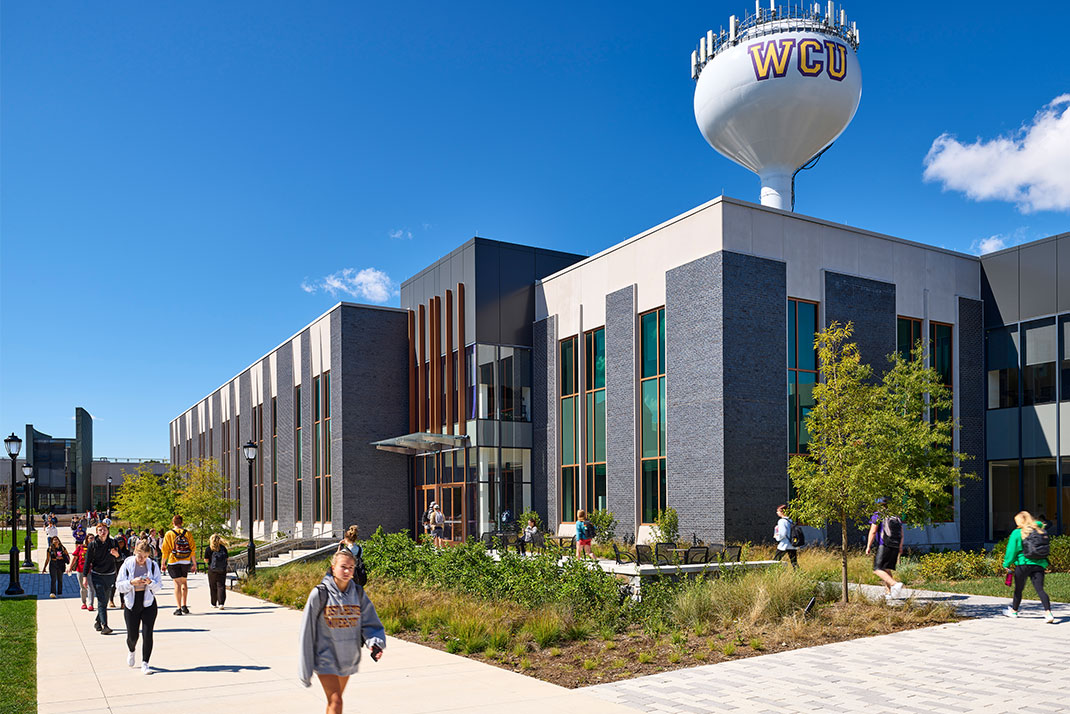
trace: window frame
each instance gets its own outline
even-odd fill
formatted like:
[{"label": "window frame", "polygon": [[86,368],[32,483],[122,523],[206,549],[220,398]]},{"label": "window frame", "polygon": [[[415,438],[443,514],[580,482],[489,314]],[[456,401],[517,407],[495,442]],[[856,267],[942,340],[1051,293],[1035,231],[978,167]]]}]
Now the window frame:
[{"label": "window frame", "polygon": [[[653,525],[656,520],[646,520],[645,515],[653,514],[654,518],[667,507],[667,480],[666,431],[667,413],[665,381],[666,377],[665,320],[665,307],[661,306],[638,314],[639,340],[639,359],[640,363],[638,397],[640,402],[638,411],[639,437],[639,513],[641,525]],[[656,382],[657,406],[656,414],[657,426],[657,456],[644,456],[646,431],[643,427],[643,398],[644,384],[648,382]],[[656,314],[656,364],[655,373],[643,377],[643,359],[645,346],[643,324],[645,316]],[[656,463],[656,485],[651,494],[655,502],[652,508],[648,508],[646,490],[644,482],[644,469],[647,463]]]},{"label": "window frame", "polygon": [[[580,466],[581,460],[579,434],[580,380],[579,367],[579,335],[572,335],[558,340],[558,395],[559,452],[558,507],[561,523],[574,523],[581,499],[580,488]],[[565,346],[571,344],[572,385],[566,385],[565,358]],[[570,434],[566,434],[564,414],[566,402],[572,402],[572,420]],[[573,508],[571,513],[566,513],[565,504],[566,482],[571,482]],[[565,463],[565,442],[567,436],[571,436],[573,460]]]}]

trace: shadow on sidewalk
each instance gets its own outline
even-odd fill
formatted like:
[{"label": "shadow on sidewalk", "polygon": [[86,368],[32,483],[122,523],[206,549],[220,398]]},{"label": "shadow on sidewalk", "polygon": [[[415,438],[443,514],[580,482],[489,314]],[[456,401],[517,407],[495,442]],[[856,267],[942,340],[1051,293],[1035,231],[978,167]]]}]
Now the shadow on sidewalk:
[{"label": "shadow on sidewalk", "polygon": [[210,665],[181,669],[169,669],[153,665],[153,669],[161,673],[210,672],[225,672],[258,671],[271,669],[267,666],[255,665]]},{"label": "shadow on sidewalk", "polygon": [[199,628],[168,628],[162,629],[154,628],[153,633],[167,633],[190,632],[206,632],[210,630]]}]

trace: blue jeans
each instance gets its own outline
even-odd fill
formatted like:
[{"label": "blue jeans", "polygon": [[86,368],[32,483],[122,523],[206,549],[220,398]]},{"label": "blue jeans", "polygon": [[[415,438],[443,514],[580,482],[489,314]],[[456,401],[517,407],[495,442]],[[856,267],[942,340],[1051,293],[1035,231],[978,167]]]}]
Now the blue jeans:
[{"label": "blue jeans", "polygon": [[95,592],[97,600],[96,620],[103,627],[108,627],[107,616],[107,605],[112,596],[117,575],[116,573],[108,574],[104,575],[93,572],[91,575],[93,588]]}]

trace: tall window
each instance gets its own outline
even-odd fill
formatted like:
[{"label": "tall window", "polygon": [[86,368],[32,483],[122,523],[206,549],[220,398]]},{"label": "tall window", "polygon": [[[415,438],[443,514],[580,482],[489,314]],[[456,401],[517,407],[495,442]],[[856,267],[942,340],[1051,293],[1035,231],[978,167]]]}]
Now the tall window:
[{"label": "tall window", "polygon": [[223,480],[224,498],[231,499],[231,484],[230,477],[231,473],[230,462],[230,420],[225,420],[222,424],[222,431],[221,436],[222,440],[221,461],[220,461]]},{"label": "tall window", "polygon": [[813,389],[818,377],[818,365],[817,352],[814,347],[814,336],[817,331],[818,309],[817,303],[796,299],[788,299],[788,439],[788,450],[790,454],[808,453],[809,435],[805,425],[805,419],[813,407]]},{"label": "tall window", "polygon": [[258,457],[256,461],[256,495],[255,502],[256,516],[257,520],[264,520],[264,474],[263,467],[264,457],[263,403],[260,403],[255,409],[254,414],[256,429],[255,438],[258,446],[257,453]]},{"label": "tall window", "polygon": [[585,352],[585,371],[586,481],[586,507],[588,511],[605,510],[607,506],[606,467],[606,406],[605,373],[605,328],[600,328],[584,334]]},{"label": "tall window", "polygon": [[331,388],[330,371],[323,373],[323,396],[322,409],[323,415],[322,419],[323,425],[323,505],[323,522],[332,521],[331,474],[331,400],[330,396]]},{"label": "tall window", "polygon": [[[1070,401],[1070,317],[1064,317],[1060,325],[1060,332],[1061,346],[1060,350],[1061,376],[1061,401]],[[1064,519],[1070,518],[1070,502],[1066,506]],[[1070,483],[1070,476],[1068,471],[1064,468],[1062,472],[1068,483]]]},{"label": "tall window", "polygon": [[987,393],[987,409],[997,409],[1019,406],[1019,335],[1016,327],[989,330],[986,335]]},{"label": "tall window", "polygon": [[1057,330],[1056,323],[1051,319],[1022,325],[1022,332],[1024,341],[1022,379],[1023,405],[1028,406],[1056,402]]},{"label": "tall window", "polygon": [[897,351],[902,358],[909,361],[912,357],[914,347],[921,338],[922,328],[922,322],[920,319],[908,317],[897,317]]},{"label": "tall window", "polygon": [[[240,444],[236,444],[237,448],[233,449],[234,453],[234,472],[237,476],[234,481],[235,487],[235,498],[238,502],[240,507],[241,491],[241,481],[242,467],[241,460],[243,456],[243,452]],[[236,437],[240,439],[241,430],[240,423],[240,415],[235,415],[234,419],[235,423],[235,427],[234,432]]]},{"label": "tall window", "polygon": [[301,385],[295,386],[294,407],[295,441],[295,522],[302,522],[302,517],[303,451],[302,432]]},{"label": "tall window", "polygon": [[277,521],[278,517],[277,490],[278,481],[277,466],[277,398],[272,396],[271,403],[271,445],[272,455],[271,464],[272,494],[271,498],[272,510],[272,521]]},{"label": "tall window", "polygon": [[655,523],[658,512],[666,508],[666,450],[665,445],[666,423],[665,374],[665,320],[664,307],[640,315],[640,349],[641,361],[640,384],[641,413],[640,418],[641,447],[640,456],[641,484],[641,519],[643,523]]},{"label": "tall window", "polygon": [[322,441],[321,404],[321,384],[320,377],[313,377],[313,409],[312,413],[313,419],[312,446],[313,482],[312,486],[313,492],[313,506],[312,521],[317,522],[322,522],[322,471],[320,450]]},{"label": "tall window", "polygon": [[207,445],[208,451],[208,458],[213,460],[214,456],[214,428],[211,426],[209,426],[208,433],[208,441]]},{"label": "tall window", "polygon": [[579,506],[579,450],[577,445],[578,437],[578,369],[577,338],[574,336],[560,341],[560,354],[561,478],[561,522],[574,522]]},{"label": "tall window", "polygon": [[[941,382],[950,392],[953,388],[952,352],[952,325],[930,321],[930,366],[937,371],[940,376]],[[934,416],[938,421],[953,417],[953,411],[936,413]]]}]

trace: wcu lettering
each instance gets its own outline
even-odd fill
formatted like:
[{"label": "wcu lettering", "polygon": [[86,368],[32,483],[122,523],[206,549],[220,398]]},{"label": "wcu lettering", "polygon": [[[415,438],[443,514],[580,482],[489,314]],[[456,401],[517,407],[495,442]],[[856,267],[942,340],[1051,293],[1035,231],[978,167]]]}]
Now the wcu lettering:
[{"label": "wcu lettering", "polygon": [[821,41],[811,38],[799,39],[776,39],[752,44],[747,47],[757,81],[785,76],[795,54],[797,69],[802,76],[815,77],[825,72],[831,80],[842,81],[847,75],[847,49],[845,45],[829,40]]}]

